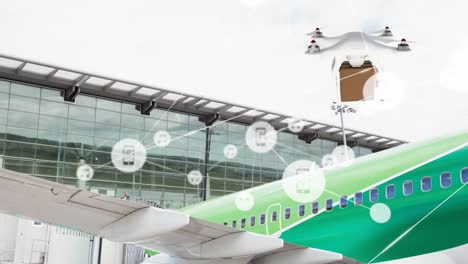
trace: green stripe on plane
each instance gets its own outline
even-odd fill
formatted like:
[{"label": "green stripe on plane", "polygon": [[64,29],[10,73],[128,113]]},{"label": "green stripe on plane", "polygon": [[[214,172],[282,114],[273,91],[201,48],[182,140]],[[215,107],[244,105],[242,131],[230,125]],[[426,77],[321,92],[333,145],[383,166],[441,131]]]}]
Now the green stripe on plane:
[{"label": "green stripe on plane", "polygon": [[[244,230],[261,234],[280,236],[286,242],[303,246],[337,252],[362,262],[375,262],[398,259],[443,250],[468,243],[468,204],[468,188],[463,188],[460,177],[460,171],[468,165],[468,132],[454,136],[441,138],[426,142],[406,145],[357,159],[354,163],[348,166],[325,171],[326,183],[326,191],[316,200],[321,210],[313,215],[311,203],[305,204],[305,216],[299,216],[299,203],[289,198],[279,181],[249,189],[255,200],[255,205],[251,210],[244,212],[236,208],[235,201],[236,193],[217,198],[185,208],[180,210],[195,217],[222,224],[227,222],[230,226],[232,221],[237,220],[239,229],[241,219],[245,218],[247,223]],[[376,203],[383,203],[389,207],[392,214],[390,220],[385,223],[377,223],[371,219],[369,209]],[[452,186],[448,188],[441,188],[439,175],[444,172],[450,172],[452,176]],[[432,189],[428,192],[421,192],[421,179],[426,176],[432,177]],[[266,213],[268,221],[273,211],[278,212],[278,221],[259,224],[260,214]],[[413,181],[414,193],[408,196],[403,195],[402,190],[404,181]],[[393,183],[396,187],[395,198],[389,200],[385,196],[385,187]],[[353,205],[352,198],[356,192],[363,192],[364,205]],[[373,203],[369,201],[369,191],[373,188],[378,188],[379,200]],[[350,201],[346,208],[341,208],[338,204],[340,195],[346,195]],[[333,199],[334,207],[329,213],[324,210],[326,199]],[[284,218],[284,211],[287,207],[291,209],[291,216],[288,220]],[[255,226],[250,226],[250,216],[256,216]]]}]

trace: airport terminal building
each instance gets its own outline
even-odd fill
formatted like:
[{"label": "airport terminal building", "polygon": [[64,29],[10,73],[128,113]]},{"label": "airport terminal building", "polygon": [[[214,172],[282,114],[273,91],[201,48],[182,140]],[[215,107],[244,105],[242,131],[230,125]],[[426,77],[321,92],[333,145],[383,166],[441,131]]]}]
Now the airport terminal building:
[{"label": "airport terminal building", "polygon": [[[291,133],[287,128],[291,117],[250,107],[162,89],[148,85],[107,77],[18,58],[1,55],[0,60],[0,167],[75,186],[103,194],[120,197],[127,196],[153,202],[162,207],[176,209],[214,197],[220,196],[281,179],[284,170],[289,163],[302,159],[320,162],[323,155],[331,153],[336,146],[343,143],[341,128],[305,119],[305,128],[299,133]],[[139,140],[144,146],[153,146],[153,135],[158,131],[167,131],[172,137],[170,144],[163,148],[148,148],[146,162],[140,170],[130,173],[122,172],[113,166],[111,156],[112,148],[119,140],[127,138]],[[396,139],[369,134],[361,131],[346,129],[347,141],[358,157],[406,143]],[[278,131],[278,140],[274,150],[263,154],[251,151],[245,144],[246,127],[258,121],[264,121],[272,125]],[[76,173],[80,164],[89,164],[94,170],[94,178],[85,182],[78,180]],[[187,181],[187,173],[196,170],[208,176],[202,185],[194,186]],[[238,153],[233,159],[226,158],[224,150],[227,145],[237,146]],[[52,242],[49,234],[47,244],[38,256],[50,254]],[[97,251],[88,246],[91,251],[88,263],[97,263],[94,257]],[[25,223],[17,223],[14,236],[17,245],[19,230]],[[11,243],[2,240],[0,244],[6,243],[0,254],[8,246],[11,255]],[[94,240],[76,232],[77,239]],[[27,263],[54,263],[48,255],[49,262],[22,262]],[[30,252],[36,252],[33,245]]]}]

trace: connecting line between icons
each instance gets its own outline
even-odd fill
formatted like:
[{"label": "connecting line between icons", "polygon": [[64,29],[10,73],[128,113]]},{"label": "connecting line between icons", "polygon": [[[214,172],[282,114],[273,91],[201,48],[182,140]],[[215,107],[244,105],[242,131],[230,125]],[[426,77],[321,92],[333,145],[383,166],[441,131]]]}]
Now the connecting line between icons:
[{"label": "connecting line between icons", "polygon": [[166,171],[164,172],[171,171],[175,173],[182,174],[186,174],[182,172],[174,169],[169,168],[163,165],[157,164],[157,163],[146,160],[147,163],[153,165],[164,169]]},{"label": "connecting line between icons", "polygon": [[[212,125],[208,127],[214,127],[221,124],[232,120],[240,117],[252,111],[256,111],[255,109],[247,112],[222,121],[218,123]],[[202,128],[194,131],[192,131],[182,136],[177,137],[169,141],[169,143],[175,140],[191,135],[195,133],[206,129],[207,127]],[[158,124],[163,117],[163,116],[168,114],[168,113],[175,104],[175,101],[168,109],[165,113],[163,113],[153,126],[150,131]],[[94,170],[96,170],[102,168],[112,163],[112,161],[111,161],[94,168]],[[148,150],[152,149],[159,146],[153,145],[155,146],[147,147],[147,151]],[[150,132],[147,132],[142,139],[143,140]]]},{"label": "connecting line between icons", "polygon": [[415,224],[408,229],[399,236],[387,246],[378,254],[370,261],[367,263],[369,264],[373,263],[376,259],[386,252],[405,237],[408,234],[422,222],[426,219],[443,205],[466,186],[466,184],[464,184],[458,189],[443,201],[427,214],[422,218]]},{"label": "connecting line between icons", "polygon": [[[138,141],[142,142],[157,125],[160,122],[164,115],[168,116],[167,115],[168,113],[176,103],[177,101],[177,100],[172,103],[172,104],[159,118],[148,132],[146,132],[142,139]],[[115,140],[113,139],[108,139],[103,142],[101,142],[99,146],[95,147],[98,148],[105,145],[106,143]],[[87,157],[91,154],[87,154],[86,157]]]},{"label": "connecting line between icons", "polygon": [[150,130],[146,133],[140,141],[140,142],[144,142],[143,141],[149,134],[159,123],[163,117],[164,116],[168,117],[167,116],[169,112],[178,101],[179,100],[175,100],[167,110],[162,114],[161,115],[158,120],[154,123]]},{"label": "connecting line between icons", "polygon": [[342,78],[340,78],[340,81],[343,80],[347,79],[360,74],[367,72],[371,70],[375,69],[375,67],[373,67],[365,69],[353,74],[346,76]]},{"label": "connecting line between icons", "polygon": [[298,152],[302,154],[309,155],[307,156],[315,157],[315,156],[311,154],[301,150],[293,148],[289,146],[279,143],[276,144],[278,145],[285,148],[293,150],[296,152]]},{"label": "connecting line between icons", "polygon": [[275,149],[274,151],[274,148],[270,149],[275,153],[282,162],[287,166],[289,166],[289,165],[284,158],[280,155],[278,153]]},{"label": "connecting line between icons", "polygon": [[[211,165],[208,169],[208,171],[210,171],[218,165],[224,162],[225,162],[225,160],[223,161],[219,161],[214,164]],[[242,145],[240,146],[237,147],[238,150],[245,147],[245,145]]]},{"label": "connecting line between icons", "polygon": [[[202,131],[208,128],[216,127],[218,125],[228,122],[232,120],[240,117],[243,116],[252,111],[256,111],[255,109],[247,112],[230,118],[219,122],[214,124],[210,126],[208,126],[192,131],[189,132],[181,136],[176,137],[170,140],[168,143],[169,144],[173,141],[189,136],[194,134],[200,131]],[[158,147],[159,146],[154,145],[152,146],[147,147],[147,151],[148,150]]]},{"label": "connecting line between icons", "polygon": [[112,163],[112,161],[110,161],[106,163],[99,166],[93,169],[96,170],[97,170],[106,166]]}]

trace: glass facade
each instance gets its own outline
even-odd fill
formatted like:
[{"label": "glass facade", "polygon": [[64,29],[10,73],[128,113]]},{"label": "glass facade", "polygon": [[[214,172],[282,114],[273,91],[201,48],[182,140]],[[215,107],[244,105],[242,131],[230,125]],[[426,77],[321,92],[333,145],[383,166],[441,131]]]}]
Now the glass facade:
[{"label": "glass facade", "polygon": [[[205,171],[205,162],[209,178],[209,190],[210,198],[220,196],[280,179],[287,164],[302,159],[320,162],[322,156],[330,153],[337,146],[336,142],[318,139],[309,144],[298,139],[297,135],[286,132],[278,132],[278,143],[273,151],[263,154],[253,152],[245,144],[246,125],[230,122],[219,121],[210,129],[209,160],[206,160],[207,131],[198,116],[163,110],[153,110],[150,116],[140,115],[133,104],[85,95],[78,96],[75,103],[64,102],[59,90],[0,80],[0,158],[0,165],[8,169],[29,174],[49,180],[121,197],[126,193],[134,197],[139,197],[159,203],[165,207],[178,208],[201,201],[201,189],[188,183],[186,175],[193,170]],[[152,146],[154,133],[161,130],[168,131],[174,140],[165,148],[149,148],[146,162],[142,169],[134,173],[124,173],[113,167],[111,160],[111,150],[115,143],[124,138],[137,139],[146,146]],[[95,171],[93,179],[84,183],[77,180],[76,175],[77,167],[84,162],[92,166]],[[229,144],[237,145],[238,153],[234,159],[227,159],[224,154],[224,147]],[[371,153],[369,149],[358,146],[354,148],[357,157]]]}]

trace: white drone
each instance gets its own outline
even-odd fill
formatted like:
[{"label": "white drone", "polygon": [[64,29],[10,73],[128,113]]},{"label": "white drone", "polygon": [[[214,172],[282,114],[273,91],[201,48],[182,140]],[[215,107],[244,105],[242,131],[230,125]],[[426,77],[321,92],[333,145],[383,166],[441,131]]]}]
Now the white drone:
[{"label": "white drone", "polygon": [[[325,36],[321,30],[317,28],[312,32],[306,35],[312,37],[311,42],[305,54],[318,54],[333,50],[347,49],[360,50],[367,52],[369,48],[376,49],[383,49],[401,51],[411,51],[409,43],[413,43],[403,38],[400,40],[396,39],[392,39],[393,33],[388,25],[385,29],[373,33],[357,32],[350,32],[339,36],[331,37]],[[322,42],[319,46],[318,39]],[[392,43],[398,43],[396,47]]]},{"label": "white drone", "polygon": [[[337,90],[337,101],[350,103],[364,101],[384,101],[386,94],[385,88],[381,84],[381,78],[379,73],[383,72],[379,58],[381,51],[407,52],[411,50],[409,43],[411,43],[404,38],[400,40],[394,39],[392,30],[388,26],[383,29],[373,33],[357,32],[351,32],[338,36],[331,37],[327,36],[318,28],[308,34],[312,39],[305,53],[311,55],[327,53],[332,50],[333,58],[331,68],[332,77],[335,81]],[[346,87],[346,93],[342,93],[342,87]]]}]

